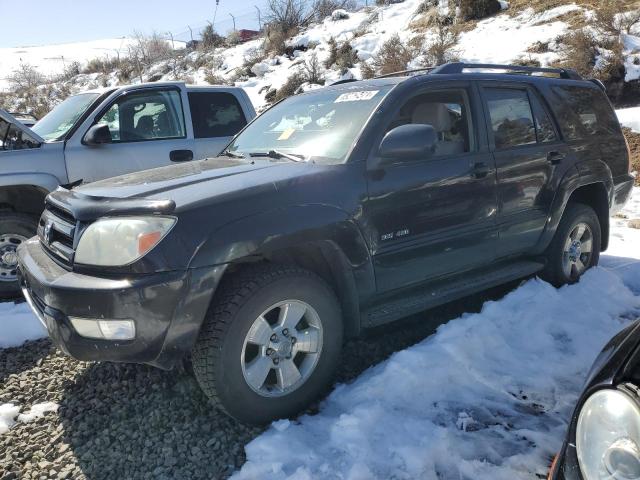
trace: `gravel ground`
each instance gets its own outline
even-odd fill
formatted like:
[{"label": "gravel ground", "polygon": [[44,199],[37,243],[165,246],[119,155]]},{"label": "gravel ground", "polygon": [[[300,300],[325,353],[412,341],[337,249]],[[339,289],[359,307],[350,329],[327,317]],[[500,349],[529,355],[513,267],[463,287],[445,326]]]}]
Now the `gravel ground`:
[{"label": "gravel ground", "polygon": [[[37,402],[56,401],[60,408],[31,423],[18,424],[0,438],[0,480],[16,479],[71,478],[101,479],[106,478],[160,478],[175,479],[226,478],[244,463],[244,446],[263,430],[242,425],[211,408],[191,375],[177,371],[167,372],[140,365],[78,362],[65,356],[54,348],[48,340],[40,340],[15,348],[0,350],[0,403],[13,403],[21,406],[23,412]],[[516,285],[511,284],[454,303],[368,333],[363,337],[345,344],[343,364],[337,375],[336,382],[348,382],[372,365],[432,334],[438,325],[465,312],[478,311],[484,301],[499,298]],[[315,404],[308,412],[318,410]]]}]

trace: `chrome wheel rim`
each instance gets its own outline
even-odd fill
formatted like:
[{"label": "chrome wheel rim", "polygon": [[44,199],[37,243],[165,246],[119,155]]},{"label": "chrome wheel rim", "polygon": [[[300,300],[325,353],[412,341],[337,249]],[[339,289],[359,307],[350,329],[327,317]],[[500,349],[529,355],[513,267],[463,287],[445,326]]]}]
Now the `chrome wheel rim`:
[{"label": "chrome wheel rim", "polygon": [[271,306],[255,319],[244,340],[241,356],[241,362],[244,379],[252,390],[262,396],[269,397],[276,397],[289,394],[302,386],[315,370],[322,351],[323,328],[319,315],[310,305],[298,300],[285,300]]},{"label": "chrome wheel rim", "polygon": [[17,260],[17,249],[20,244],[27,240],[27,238],[18,234],[4,234],[0,236],[0,281],[8,282],[12,282],[16,280]]},{"label": "chrome wheel rim", "polygon": [[567,278],[574,280],[583,274],[589,267],[593,252],[593,236],[591,228],[585,223],[581,222],[574,226],[565,242],[563,253],[563,272]]}]

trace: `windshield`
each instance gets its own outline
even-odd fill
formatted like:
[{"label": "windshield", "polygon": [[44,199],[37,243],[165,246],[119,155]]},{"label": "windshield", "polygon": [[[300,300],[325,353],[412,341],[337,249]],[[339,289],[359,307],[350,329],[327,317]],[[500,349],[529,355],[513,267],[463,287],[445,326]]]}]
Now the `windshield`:
[{"label": "windshield", "polygon": [[320,163],[344,163],[350,148],[370,115],[393,85],[385,85],[367,88],[344,90],[319,90],[290,98],[268,110],[258,117],[232,142],[227,150],[233,153],[247,155],[265,154],[272,152],[300,156],[305,160],[310,160]]},{"label": "windshield", "polygon": [[64,101],[58,105],[50,112],[33,126],[31,129],[47,141],[53,141],[62,139],[89,107],[98,97],[99,93],[86,93],[69,97]]}]

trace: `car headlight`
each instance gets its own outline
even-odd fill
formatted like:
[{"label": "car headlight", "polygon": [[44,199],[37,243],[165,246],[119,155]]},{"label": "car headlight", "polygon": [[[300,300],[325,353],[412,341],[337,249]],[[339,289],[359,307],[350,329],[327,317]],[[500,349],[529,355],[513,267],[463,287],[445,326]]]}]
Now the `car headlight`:
[{"label": "car headlight", "polygon": [[625,480],[640,479],[640,407],[635,399],[623,390],[600,390],[587,399],[579,415],[576,436],[576,449],[581,471],[585,480]]},{"label": "car headlight", "polygon": [[172,217],[146,216],[138,217],[111,217],[100,219],[88,226],[81,237],[76,250],[75,263],[99,266],[122,266],[127,265],[141,258],[155,247],[166,235],[177,221]]}]

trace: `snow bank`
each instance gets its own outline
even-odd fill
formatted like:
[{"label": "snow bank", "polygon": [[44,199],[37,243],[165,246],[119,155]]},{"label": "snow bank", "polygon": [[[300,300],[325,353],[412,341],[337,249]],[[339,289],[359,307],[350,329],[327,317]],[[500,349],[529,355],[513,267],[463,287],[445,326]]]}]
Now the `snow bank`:
[{"label": "snow bank", "polygon": [[45,413],[50,412],[56,412],[60,406],[54,402],[42,402],[44,403],[35,404],[32,406],[29,412],[18,415],[18,421],[22,423],[28,423],[37,419],[41,418]]},{"label": "snow bank", "polygon": [[15,405],[11,403],[5,404],[0,404],[0,434],[3,434],[9,431],[9,430],[15,423],[15,418],[19,415],[20,407]]},{"label": "snow bank", "polygon": [[12,302],[0,303],[0,348],[5,348],[18,346],[28,340],[35,340],[47,336],[47,332],[36,317],[31,311],[26,303],[16,304]]},{"label": "snow bank", "polygon": [[622,125],[631,129],[636,132],[640,133],[640,107],[629,108],[616,110],[617,117]]},{"label": "snow bank", "polygon": [[[611,249],[602,259],[603,267],[588,271],[579,284],[556,289],[540,280],[531,280],[499,301],[486,303],[481,313],[465,315],[440,327],[435,335],[373,367],[351,384],[338,386],[315,416],[302,416],[297,422],[280,421],[246,446],[247,462],[234,479],[273,478],[309,478],[378,479],[444,478],[508,480],[545,475],[551,457],[560,446],[572,408],[590,364],[609,338],[624,326],[630,316],[640,316],[640,231],[627,228],[627,221],[620,218],[613,221]],[[640,192],[637,188],[625,214],[640,219]]]}]

